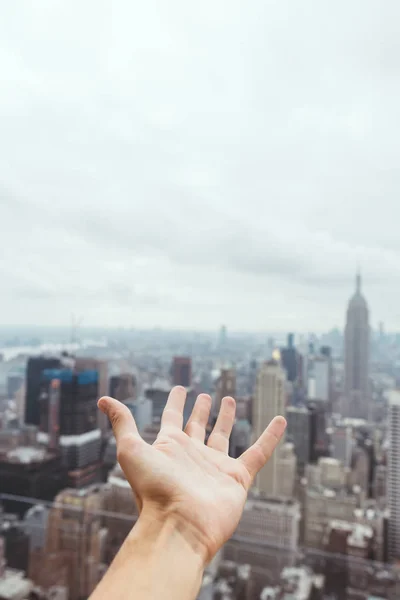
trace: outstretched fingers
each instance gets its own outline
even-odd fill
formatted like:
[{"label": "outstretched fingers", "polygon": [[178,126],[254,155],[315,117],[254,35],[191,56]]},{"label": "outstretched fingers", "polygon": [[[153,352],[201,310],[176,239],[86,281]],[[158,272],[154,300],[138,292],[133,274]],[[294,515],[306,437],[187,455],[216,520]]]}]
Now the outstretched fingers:
[{"label": "outstretched fingers", "polygon": [[206,429],[209,417],[212,402],[211,397],[207,394],[200,394],[197,398],[191,415],[185,427],[185,433],[190,437],[198,440],[204,443],[206,433]]},{"label": "outstretched fingers", "polygon": [[224,397],[222,400],[220,410],[213,430],[208,440],[208,446],[216,450],[226,453],[228,453],[229,447],[229,440],[235,419],[236,407],[235,400],[231,397]]},{"label": "outstretched fingers", "polygon": [[181,386],[174,386],[170,393],[162,415],[161,424],[161,429],[170,427],[182,429],[183,425],[183,411],[187,394],[185,388]]},{"label": "outstretched fingers", "polygon": [[243,463],[253,480],[258,472],[265,464],[269,459],[282,437],[286,428],[286,420],[281,416],[276,416],[271,422],[256,442],[237,459]]}]

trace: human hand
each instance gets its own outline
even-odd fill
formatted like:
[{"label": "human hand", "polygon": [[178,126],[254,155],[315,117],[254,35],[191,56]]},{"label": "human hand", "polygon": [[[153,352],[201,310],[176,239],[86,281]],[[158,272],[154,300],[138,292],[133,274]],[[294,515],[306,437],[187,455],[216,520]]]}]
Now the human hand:
[{"label": "human hand", "polygon": [[249,489],[257,473],[268,460],[283,435],[286,425],[285,419],[279,416],[275,417],[257,441],[236,460],[228,456],[229,439],[235,419],[235,400],[230,397],[223,398],[217,421],[206,446],[204,442],[211,405],[211,397],[203,393],[198,396],[191,416],[183,432],[183,410],[186,397],[185,389],[179,386],[172,389],[163,413],[160,431],[153,445],[147,444],[139,435],[133,416],[127,407],[115,399],[104,397],[99,400],[99,407],[110,419],[117,442],[117,458],[136,498],[141,517],[151,520],[170,520],[207,563],[234,532],[240,519]]}]

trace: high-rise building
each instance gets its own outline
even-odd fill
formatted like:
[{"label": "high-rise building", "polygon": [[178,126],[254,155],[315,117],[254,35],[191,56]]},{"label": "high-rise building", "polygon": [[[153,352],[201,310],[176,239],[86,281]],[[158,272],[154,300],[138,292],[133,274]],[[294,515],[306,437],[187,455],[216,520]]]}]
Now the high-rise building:
[{"label": "high-rise building", "polygon": [[276,493],[279,497],[286,498],[292,498],[294,494],[297,466],[297,460],[294,451],[294,445],[291,443],[285,443],[279,448],[278,463],[278,474],[279,472],[278,483]]},{"label": "high-rise building", "polygon": [[382,464],[378,464],[375,469],[373,482],[372,493],[372,497],[376,500],[378,504],[386,504],[387,492],[387,466]]},{"label": "high-rise building", "polygon": [[360,418],[368,418],[369,408],[369,356],[370,350],[369,346],[370,340],[369,315],[369,311],[367,303],[361,292],[361,276],[357,273],[356,282],[356,290],[349,303],[347,311],[347,318],[345,330],[345,345],[344,349],[345,361],[345,405],[342,409],[346,416]]},{"label": "high-rise building", "polygon": [[[46,500],[52,500],[63,486],[65,478],[59,455],[38,447],[20,446],[8,451],[0,452],[0,493]],[[29,507],[26,503],[10,499],[3,502],[8,510],[17,513],[23,514]]]},{"label": "high-rise building", "polygon": [[[262,365],[258,374],[255,394],[253,402],[253,415],[252,419],[253,429],[255,440],[259,437],[270,422],[277,415],[285,415],[286,409],[286,394],[285,390],[286,380],[285,372],[276,361],[272,360]],[[279,449],[283,441],[283,439],[270,459],[257,476],[256,486],[260,491],[270,496],[276,495],[278,490],[278,481],[279,473],[278,471]]]},{"label": "high-rise building", "polygon": [[172,381],[174,386],[179,385],[187,388],[191,386],[192,372],[192,362],[190,357],[184,356],[176,356],[173,358],[172,369]]},{"label": "high-rise building", "polygon": [[250,446],[251,438],[251,426],[247,419],[237,419],[233,427],[232,432],[230,439],[230,446],[229,453],[233,458],[237,458]]},{"label": "high-rise building", "polygon": [[108,531],[107,556],[107,563],[111,562],[135,523],[139,514],[132,490],[121,469],[119,464],[117,463],[109,474],[104,494],[104,508],[106,512],[104,516],[104,524]]},{"label": "high-rise building", "polygon": [[298,547],[299,536],[300,508],[299,504],[296,500],[290,499],[277,498],[266,496],[259,498],[250,495],[245,506],[237,528],[232,537],[233,540],[266,546],[270,545],[276,547],[286,548],[290,550],[296,551]]},{"label": "high-rise building", "polygon": [[110,377],[109,388],[109,392],[110,396],[122,402],[124,402],[129,399],[133,399],[135,396],[136,388],[136,384],[135,377],[130,373],[121,373],[121,374]]},{"label": "high-rise building", "polygon": [[349,475],[349,484],[352,486],[360,486],[368,497],[370,490],[370,458],[366,449],[359,445],[353,449],[351,464],[351,471]]},{"label": "high-rise building", "polygon": [[[99,384],[99,371],[91,370],[78,372],[71,368],[47,369],[43,371],[42,380],[40,441],[47,445],[56,443],[61,455],[63,464],[68,472],[70,487],[80,487],[94,483],[100,479],[101,432],[98,427],[97,414],[97,404]],[[58,387],[53,387],[56,380]]]},{"label": "high-rise building", "polygon": [[310,413],[310,453],[311,451],[310,462],[316,462],[321,457],[329,455],[329,436],[327,432],[327,403],[320,401],[308,401],[307,406]]},{"label": "high-rise building", "polygon": [[322,355],[314,357],[314,366],[315,388],[315,400],[321,400],[326,402],[329,400],[330,384],[330,359]]},{"label": "high-rise building", "polygon": [[217,378],[214,404],[213,413],[218,414],[221,404],[222,399],[226,396],[236,396],[236,373],[235,369],[229,368],[222,368],[219,377]]},{"label": "high-rise building", "polygon": [[25,422],[28,424],[39,426],[40,420],[40,399],[42,380],[42,374],[45,369],[58,369],[61,365],[61,361],[58,357],[39,356],[29,358],[27,366],[26,381],[25,417]]},{"label": "high-rise building", "polygon": [[390,560],[400,560],[400,390],[391,390],[389,400],[389,436],[390,446],[388,456],[388,472],[387,491],[388,505],[390,512],[388,539],[388,551]]},{"label": "high-rise building", "polygon": [[298,354],[294,345],[294,334],[289,332],[287,340],[287,348],[282,348],[280,352],[281,354],[282,365],[286,371],[288,381],[294,382],[297,378],[299,373],[298,368],[299,365],[297,356]]},{"label": "high-rise building", "polygon": [[[97,371],[98,375],[98,388],[97,393],[99,398],[108,394],[109,382],[109,370],[107,361],[88,357],[77,357],[74,362],[75,369],[77,372],[81,372],[90,370]],[[98,410],[97,413],[97,427],[99,428],[103,435],[106,435],[110,427],[108,419],[106,415],[102,411]]]},{"label": "high-rise building", "polygon": [[137,427],[140,432],[146,427],[152,424],[152,403],[149,399],[144,396],[140,396],[135,399],[129,399],[124,402],[131,412],[135,420]]},{"label": "high-rise building", "polygon": [[251,598],[260,598],[260,593],[263,587],[269,582],[277,581],[283,568],[289,566],[295,566],[298,557],[299,527],[301,517],[300,506],[297,500],[272,497],[255,498],[250,495],[236,530],[224,547],[224,558],[239,564],[249,564],[252,569],[252,582],[254,586]]},{"label": "high-rise building", "polygon": [[293,443],[298,463],[300,469],[303,470],[310,460],[311,454],[311,440],[310,436],[311,416],[310,411],[305,407],[288,407],[286,412],[287,428],[287,438]]},{"label": "high-rise building", "polygon": [[84,433],[97,429],[98,371],[90,370],[78,373],[72,369],[47,369],[43,372],[41,402],[41,432],[49,432],[49,423],[52,392],[54,381],[58,380],[59,398],[59,424],[61,436],[78,436]]},{"label": "high-rise building", "polygon": [[336,491],[320,485],[318,486],[308,485],[306,489],[306,495],[304,515],[304,528],[305,536],[304,543],[306,547],[310,547],[314,549],[323,549],[325,544],[324,539],[327,526],[331,520],[338,519],[346,520],[351,522],[354,518],[354,511],[362,506],[364,499],[361,490],[350,492],[343,488]]},{"label": "high-rise building", "polygon": [[[74,600],[88,598],[100,579],[105,561],[105,557],[107,529],[102,527],[102,511],[104,506],[105,492],[105,486],[91,486],[81,490],[65,489],[57,496],[56,501],[50,511],[48,521],[48,536],[43,558],[51,555],[62,560],[65,565],[69,565],[69,599]],[[51,576],[51,572],[42,574],[43,579],[47,579]],[[39,578],[39,572],[37,572],[33,579]],[[43,584],[39,579],[38,583]]]},{"label": "high-rise building", "polygon": [[337,424],[330,432],[331,444],[330,448],[332,457],[338,460],[340,460],[345,467],[350,467],[354,444],[353,435],[353,431],[351,427],[345,424]]},{"label": "high-rise building", "polygon": [[166,404],[169,394],[171,387],[167,380],[161,379],[156,379],[152,384],[144,387],[144,393],[146,398],[150,399],[152,403],[152,407],[153,419],[154,423],[160,423],[162,414]]}]

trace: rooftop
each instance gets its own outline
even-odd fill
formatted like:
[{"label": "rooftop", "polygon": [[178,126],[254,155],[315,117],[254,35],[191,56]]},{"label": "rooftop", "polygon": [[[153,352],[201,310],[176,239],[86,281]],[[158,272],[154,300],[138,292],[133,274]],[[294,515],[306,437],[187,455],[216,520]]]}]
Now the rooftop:
[{"label": "rooftop", "polygon": [[254,510],[259,510],[290,509],[298,509],[299,505],[297,501],[292,498],[268,496],[263,496],[257,497],[254,495],[248,499],[245,506],[245,511]]},{"label": "rooftop", "polygon": [[30,464],[35,463],[42,462],[51,458],[52,456],[46,449],[42,448],[33,447],[27,446],[20,446],[5,453],[4,457],[7,462],[17,463],[22,464]]},{"label": "rooftop", "polygon": [[0,597],[6,600],[13,600],[16,598],[23,598],[29,595],[33,587],[33,583],[29,580],[24,578],[24,572],[11,569],[6,569],[0,581]]}]

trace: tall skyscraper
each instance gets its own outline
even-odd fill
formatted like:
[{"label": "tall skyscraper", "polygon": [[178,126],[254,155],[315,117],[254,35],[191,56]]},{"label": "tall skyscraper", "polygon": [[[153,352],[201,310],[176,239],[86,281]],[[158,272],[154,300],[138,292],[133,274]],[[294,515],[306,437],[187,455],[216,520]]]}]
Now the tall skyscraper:
[{"label": "tall skyscraper", "polygon": [[231,396],[235,397],[236,393],[236,370],[232,368],[223,368],[216,382],[216,386],[214,404],[214,408],[213,412],[218,415],[220,408],[222,399],[226,396]]},{"label": "tall skyscraper", "polygon": [[287,379],[292,382],[296,381],[298,374],[298,354],[294,345],[294,334],[289,332],[287,340],[287,347],[280,350],[281,356],[282,364],[286,371],[287,375]]},{"label": "tall skyscraper", "polygon": [[394,390],[390,392],[389,403],[389,437],[390,445],[388,459],[388,473],[387,490],[388,506],[390,510],[390,514],[388,536],[388,551],[390,560],[396,560],[400,559],[400,390]]},{"label": "tall skyscraper", "polygon": [[[275,415],[285,415],[286,409],[286,377],[284,369],[275,361],[271,360],[262,365],[258,374],[255,394],[253,402],[253,415],[252,420],[255,439],[259,437]],[[259,491],[267,495],[273,496],[277,494],[279,489],[278,482],[279,473],[278,472],[279,453],[282,440],[279,446],[270,459],[257,476],[256,485]]]},{"label": "tall skyscraper", "polygon": [[46,369],[42,373],[41,417],[39,441],[51,446],[56,445],[60,451],[64,467],[67,468],[70,487],[81,487],[97,481],[100,475],[101,433],[97,421],[97,404],[99,384],[99,372],[94,370],[87,370],[78,372],[72,368]]},{"label": "tall skyscraper", "polygon": [[293,443],[299,467],[303,471],[305,467],[309,462],[311,457],[311,443],[310,439],[311,415],[310,411],[305,406],[297,407],[293,407],[291,406],[287,408],[286,416],[287,424],[287,437],[289,441]]},{"label": "tall skyscraper", "polygon": [[45,369],[56,369],[61,366],[61,362],[59,358],[56,357],[40,356],[29,358],[27,366],[26,379],[25,419],[25,423],[29,424],[39,426],[40,422],[40,399],[42,379],[42,374]]},{"label": "tall skyscraper", "polygon": [[345,400],[343,410],[346,416],[358,418],[368,418],[369,406],[369,345],[370,341],[369,318],[369,311],[367,303],[361,292],[361,277],[359,272],[356,277],[356,290],[349,303],[347,313],[347,318],[345,330],[345,346],[344,350],[345,358]]},{"label": "tall skyscraper", "polygon": [[326,402],[329,400],[330,384],[330,362],[328,358],[322,355],[320,356],[316,356],[313,360],[313,372],[315,380],[315,398],[310,398],[310,400],[321,400]]},{"label": "tall skyscraper", "polygon": [[[75,361],[75,368],[77,372],[83,372],[89,370],[94,370],[98,372],[98,396],[99,398],[108,394],[109,390],[108,362],[104,360],[100,360],[95,358],[83,357],[78,357]],[[97,413],[97,424],[103,435],[106,435],[109,430],[109,421],[106,415],[102,411],[98,410]]]},{"label": "tall skyscraper", "polygon": [[176,356],[173,358],[172,369],[172,377],[173,385],[180,385],[186,387],[191,387],[192,371],[192,362],[190,357],[186,356]]}]

